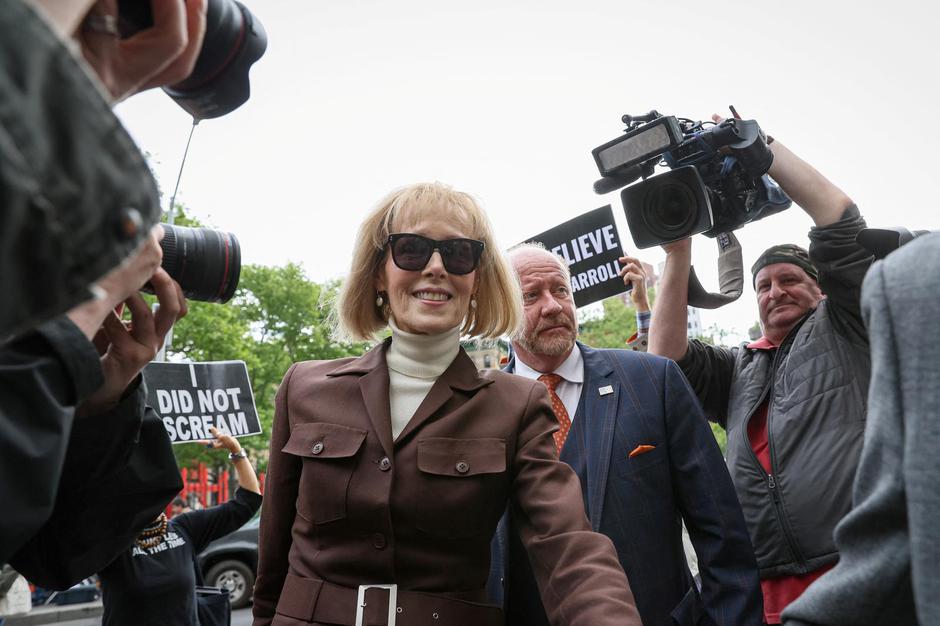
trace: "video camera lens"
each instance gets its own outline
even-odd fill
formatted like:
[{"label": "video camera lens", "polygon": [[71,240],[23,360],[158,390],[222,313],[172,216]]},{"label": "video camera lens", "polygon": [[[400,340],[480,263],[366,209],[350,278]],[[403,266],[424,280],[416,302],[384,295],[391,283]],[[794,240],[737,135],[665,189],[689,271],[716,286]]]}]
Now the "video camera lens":
[{"label": "video camera lens", "polygon": [[647,196],[643,208],[643,219],[650,231],[666,239],[671,237],[682,236],[686,234],[695,220],[698,210],[696,198],[687,185],[680,183],[669,183],[652,190]]},{"label": "video camera lens", "polygon": [[[267,42],[266,32],[258,19],[242,4],[234,0],[208,0],[205,37],[192,74],[181,82],[164,88],[165,92],[185,110],[198,120],[221,117],[241,106],[250,97],[249,68],[265,53]],[[119,0],[119,31],[124,38],[153,25],[150,0]]]},{"label": "video camera lens", "polygon": [[[206,228],[193,228],[162,224],[165,234],[161,242],[163,253],[162,267],[181,287],[187,299],[225,304],[234,296],[240,278],[240,245],[234,234]],[[147,285],[142,291],[153,293]]]},{"label": "video camera lens", "polygon": [[712,210],[707,191],[695,166],[684,166],[647,179],[639,183],[627,187],[620,193],[631,234],[637,247],[643,249],[682,239],[705,231],[712,226]]}]

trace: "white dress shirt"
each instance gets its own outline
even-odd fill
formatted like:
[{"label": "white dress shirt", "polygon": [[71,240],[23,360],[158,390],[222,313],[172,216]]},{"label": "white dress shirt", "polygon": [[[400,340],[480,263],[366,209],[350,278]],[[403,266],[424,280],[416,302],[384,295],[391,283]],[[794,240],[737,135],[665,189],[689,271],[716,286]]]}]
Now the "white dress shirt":
[{"label": "white dress shirt", "polygon": [[584,380],[584,364],[580,350],[576,344],[568,357],[554,372],[540,372],[535,370],[521,360],[518,353],[515,354],[515,374],[537,380],[543,373],[556,373],[563,379],[556,387],[556,392],[567,410],[569,419],[573,422],[579,402]]}]

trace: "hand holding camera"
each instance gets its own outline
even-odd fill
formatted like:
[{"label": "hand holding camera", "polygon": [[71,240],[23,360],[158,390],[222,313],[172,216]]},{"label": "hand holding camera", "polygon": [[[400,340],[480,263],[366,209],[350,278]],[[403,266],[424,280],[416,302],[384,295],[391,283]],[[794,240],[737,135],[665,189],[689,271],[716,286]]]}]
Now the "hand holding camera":
[{"label": "hand holding camera", "polygon": [[[180,286],[162,269],[158,267],[149,279],[160,305],[152,312],[148,304],[138,293],[134,292],[120,305],[106,316],[93,341],[100,355],[104,384],[78,408],[79,414],[92,414],[105,410],[118,403],[127,388],[149,362],[156,356],[173,324],[187,314],[187,305]],[[121,320],[125,306],[131,311],[131,320],[127,322]]]},{"label": "hand holding camera", "polygon": [[[100,412],[116,404],[127,387],[137,376],[143,367],[154,358],[173,324],[187,312],[186,301],[179,286],[160,266],[163,254],[160,245],[164,230],[158,225],[153,229],[136,254],[95,284],[100,297],[75,307],[67,315],[95,345],[101,358],[104,384],[78,408],[81,414]],[[145,282],[151,285],[159,303],[159,309],[153,313],[138,291]],[[127,324],[121,320],[125,305],[131,311],[131,320]]]},{"label": "hand holding camera", "polygon": [[75,38],[81,46],[83,54],[115,101],[120,101],[140,91],[181,81],[191,74],[201,49],[206,27],[206,0],[152,0],[152,26],[121,39],[119,29],[118,0],[99,0],[86,17],[75,34]]},{"label": "hand holding camera", "polygon": [[115,269],[95,283],[92,289],[96,292],[98,298],[79,304],[66,314],[71,320],[90,340],[95,337],[105,319],[112,311],[143,286],[160,266],[163,256],[161,244],[164,234],[162,227],[158,224],[151,231],[135,253]]}]

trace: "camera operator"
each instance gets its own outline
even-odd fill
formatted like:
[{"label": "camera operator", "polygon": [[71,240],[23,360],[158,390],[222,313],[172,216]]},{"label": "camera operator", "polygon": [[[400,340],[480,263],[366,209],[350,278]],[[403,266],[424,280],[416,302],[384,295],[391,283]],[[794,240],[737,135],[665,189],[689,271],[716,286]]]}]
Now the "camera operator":
[{"label": "camera operator", "polygon": [[[162,423],[147,407],[139,373],[156,352],[171,326],[187,309],[180,289],[160,267],[162,228],[148,229],[160,214],[155,184],[141,155],[110,110],[110,102],[159,84],[177,81],[191,72],[204,30],[205,0],[153,0],[154,26],[130,38],[118,39],[115,1],[8,0],[0,4],[0,46],[7,61],[0,70],[0,256],[3,303],[0,307],[0,499],[6,507],[0,519],[0,558],[45,587],[62,588],[108,564],[179,490],[180,481]],[[157,295],[160,309],[153,314],[137,291],[148,279]],[[122,303],[132,312],[129,326],[119,320]]]},{"label": "camera operator", "polygon": [[760,569],[767,624],[780,623],[780,612],[840,558],[833,542],[833,528],[850,509],[852,484],[862,445],[870,364],[868,341],[860,310],[860,287],[874,257],[854,241],[865,222],[849,197],[812,167],[779,143],[768,139],[774,158],[769,173],[815,223],[809,234],[810,253],[795,245],[774,246],[763,253],[751,269],[764,337],[728,350],[687,339],[687,290],[691,260],[691,241],[687,239],[666,245],[667,260],[651,326],[649,351],[677,360],[710,417],[728,430],[727,461],[751,536]]}]

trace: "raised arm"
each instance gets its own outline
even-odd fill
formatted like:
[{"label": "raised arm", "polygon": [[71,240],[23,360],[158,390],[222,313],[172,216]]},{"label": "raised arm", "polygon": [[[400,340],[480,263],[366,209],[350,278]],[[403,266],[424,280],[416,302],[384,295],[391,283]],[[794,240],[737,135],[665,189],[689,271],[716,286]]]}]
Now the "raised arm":
[{"label": "raised arm", "polygon": [[211,432],[215,438],[210,442],[199,442],[208,445],[215,449],[222,449],[237,458],[233,459],[239,486],[235,493],[234,498],[224,503],[207,509],[189,512],[175,518],[178,524],[186,530],[196,553],[200,552],[211,542],[227,535],[239,529],[256,513],[262,502],[258,480],[250,461],[245,454],[237,439],[212,427]]},{"label": "raised arm", "polygon": [[636,332],[627,341],[628,348],[637,351],[648,352],[648,347],[651,312],[646,285],[647,277],[642,263],[638,258],[626,256],[619,259],[621,266],[620,275],[625,283],[631,290],[631,299],[635,308],[636,316]]},{"label": "raised arm", "polygon": [[773,141],[769,146],[774,156],[773,162],[768,173],[794,201],[798,205],[812,218],[817,227],[827,226],[839,220],[847,208],[853,205],[852,200],[840,189],[809,164],[791,151],[779,141]]},{"label": "raised arm", "polygon": [[663,276],[654,306],[654,312],[650,330],[649,352],[678,361],[686,354],[688,347],[687,331],[688,317],[688,282],[691,265],[691,239],[685,239],[662,246],[667,255]]},{"label": "raised arm", "polygon": [[259,481],[252,465],[237,439],[230,435],[224,434],[215,427],[211,427],[210,431],[216,439],[206,444],[215,449],[224,448],[233,456],[233,464],[235,468],[239,487],[256,494],[261,494]]}]

